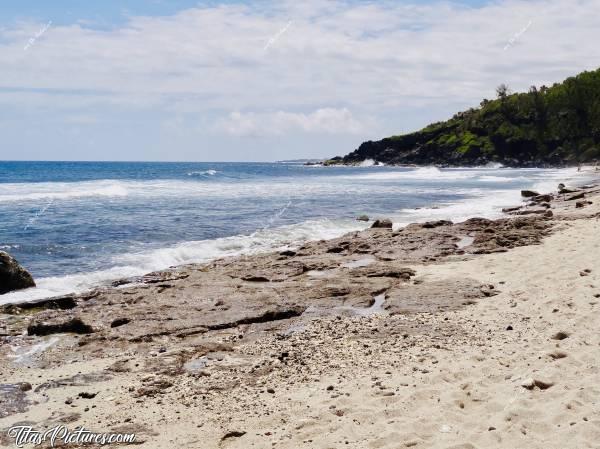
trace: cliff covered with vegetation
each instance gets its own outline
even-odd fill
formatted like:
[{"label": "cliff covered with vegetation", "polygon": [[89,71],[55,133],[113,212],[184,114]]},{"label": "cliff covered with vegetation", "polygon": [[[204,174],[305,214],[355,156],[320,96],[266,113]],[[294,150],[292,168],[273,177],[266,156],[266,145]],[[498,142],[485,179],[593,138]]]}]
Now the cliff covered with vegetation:
[{"label": "cliff covered with vegetation", "polygon": [[529,92],[511,94],[505,84],[497,88],[498,99],[492,101],[484,100],[478,109],[473,108],[457,114],[448,121],[432,124],[417,132],[363,143],[358,149],[342,158],[338,157],[325,162],[351,164],[370,159],[388,164],[405,164],[455,166],[482,165],[495,162],[510,166],[563,166],[600,160],[600,70],[586,72],[549,87],[531,87]]}]

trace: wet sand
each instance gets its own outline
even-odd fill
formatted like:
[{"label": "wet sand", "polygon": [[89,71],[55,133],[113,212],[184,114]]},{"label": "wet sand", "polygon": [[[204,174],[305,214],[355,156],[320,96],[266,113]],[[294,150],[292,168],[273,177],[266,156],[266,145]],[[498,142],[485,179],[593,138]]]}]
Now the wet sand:
[{"label": "wet sand", "polygon": [[[476,218],[463,223],[433,222],[398,229],[373,229],[279,253],[216,260],[210,264],[187,266],[115,283],[116,287],[22,307],[5,307],[0,318],[0,429],[27,422],[39,429],[64,424],[72,428],[82,425],[96,432],[136,432],[141,448],[338,448],[517,448],[593,448],[600,438],[599,334],[600,268],[600,188],[583,190],[584,198],[570,200],[572,194],[537,199],[537,204],[511,212],[516,216],[493,221]],[[0,441],[11,445],[5,434]]]}]

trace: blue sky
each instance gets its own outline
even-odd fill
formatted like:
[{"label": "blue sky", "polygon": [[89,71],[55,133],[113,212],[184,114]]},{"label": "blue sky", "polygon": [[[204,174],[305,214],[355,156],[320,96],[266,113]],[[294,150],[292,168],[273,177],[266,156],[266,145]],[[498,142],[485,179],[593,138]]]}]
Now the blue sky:
[{"label": "blue sky", "polygon": [[[181,10],[199,7],[208,7],[223,4],[243,3],[258,6],[268,6],[269,2],[261,1],[252,2],[247,0],[243,1],[228,0],[222,1],[176,0],[107,0],[92,2],[77,0],[54,0],[50,1],[38,0],[4,0],[0,12],[0,21],[5,24],[13,21],[34,19],[42,21],[49,20],[59,24],[67,24],[81,20],[93,21],[99,24],[106,24],[113,26],[124,23],[128,17],[139,15],[148,16],[162,16],[171,15]],[[481,0],[458,0],[453,3],[476,7],[492,2]],[[352,3],[378,3],[371,1],[362,1],[356,0]],[[422,3],[435,3],[431,0],[418,2]]]},{"label": "blue sky", "polygon": [[5,1],[0,12],[0,159],[67,160],[272,160],[308,157],[326,157],[351,151],[363,141],[414,130],[492,97],[497,84],[508,83],[514,90],[555,82],[586,69],[595,69],[600,35],[596,22],[600,5],[593,0],[516,0],[443,2],[306,0],[203,2],[187,0],[139,0],[88,2],[71,0],[37,1]]}]

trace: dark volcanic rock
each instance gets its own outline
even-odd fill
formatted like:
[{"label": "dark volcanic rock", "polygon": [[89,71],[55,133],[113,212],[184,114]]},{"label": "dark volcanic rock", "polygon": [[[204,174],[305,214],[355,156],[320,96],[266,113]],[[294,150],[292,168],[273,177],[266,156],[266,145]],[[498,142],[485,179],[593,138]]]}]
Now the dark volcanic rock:
[{"label": "dark volcanic rock", "polygon": [[56,309],[63,310],[67,310],[75,308],[78,305],[74,295],[66,295],[68,296],[58,297],[46,298],[15,305],[11,304],[0,307],[0,312],[8,314],[18,314],[24,311],[31,310]]},{"label": "dark volcanic rock", "polygon": [[112,322],[110,326],[112,328],[116,328],[127,324],[131,322],[132,321],[128,318],[118,318],[113,321]]},{"label": "dark volcanic rock", "polygon": [[11,256],[7,252],[0,251],[0,294],[2,294],[17,290],[35,287],[35,283],[31,275]]},{"label": "dark volcanic rock", "polygon": [[28,335],[33,335],[42,336],[60,333],[90,334],[94,332],[93,328],[89,325],[85,323],[79,318],[72,318],[65,321],[59,321],[47,323],[46,322],[34,323],[30,324],[27,329]]},{"label": "dark volcanic rock", "polygon": [[540,194],[538,192],[529,190],[522,190],[521,192],[521,196],[525,198],[531,198],[540,196]]},{"label": "dark volcanic rock", "polygon": [[503,208],[502,211],[503,213],[507,213],[514,212],[519,210],[524,206],[517,206],[513,207]]},{"label": "dark volcanic rock", "polygon": [[381,220],[376,220],[371,227],[372,228],[380,228],[391,229],[393,225],[391,220],[389,219],[379,219]]},{"label": "dark volcanic rock", "polygon": [[539,195],[532,198],[532,201],[536,203],[548,203],[552,201],[553,197],[552,195],[548,194],[542,194],[544,195]]},{"label": "dark volcanic rock", "polygon": [[436,221],[431,221],[423,223],[421,226],[426,229],[430,229],[443,226],[449,226],[453,224],[453,222],[448,220],[438,220]]}]

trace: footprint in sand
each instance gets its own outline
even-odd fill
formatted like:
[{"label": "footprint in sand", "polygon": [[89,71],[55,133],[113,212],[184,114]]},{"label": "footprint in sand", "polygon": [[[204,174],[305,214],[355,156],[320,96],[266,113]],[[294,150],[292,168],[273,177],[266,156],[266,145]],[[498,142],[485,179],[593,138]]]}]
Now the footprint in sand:
[{"label": "footprint in sand", "polygon": [[562,331],[555,333],[551,338],[554,340],[562,340],[566,339],[570,336],[569,333]]},{"label": "footprint in sand", "polygon": [[554,352],[547,354],[553,359],[551,360],[556,360],[560,359],[568,357],[566,356],[568,355],[564,352],[560,351],[554,351]]}]

